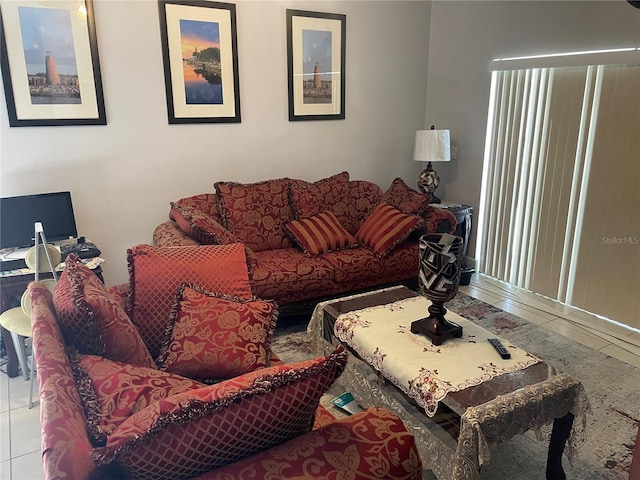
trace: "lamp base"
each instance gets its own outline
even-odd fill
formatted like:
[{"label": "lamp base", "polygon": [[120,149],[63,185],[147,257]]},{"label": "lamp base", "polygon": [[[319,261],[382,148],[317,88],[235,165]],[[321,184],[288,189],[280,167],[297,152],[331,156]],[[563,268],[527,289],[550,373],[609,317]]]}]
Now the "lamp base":
[{"label": "lamp base", "polygon": [[411,323],[411,332],[424,334],[432,340],[432,344],[438,346],[442,344],[442,342],[451,337],[462,338],[462,328],[461,326],[442,317],[431,315],[429,317],[418,320]]},{"label": "lamp base", "polygon": [[417,184],[420,191],[433,195],[433,193],[437,188],[440,182],[438,174],[433,170],[431,161],[430,163],[429,161],[427,166],[421,173],[418,178]]}]

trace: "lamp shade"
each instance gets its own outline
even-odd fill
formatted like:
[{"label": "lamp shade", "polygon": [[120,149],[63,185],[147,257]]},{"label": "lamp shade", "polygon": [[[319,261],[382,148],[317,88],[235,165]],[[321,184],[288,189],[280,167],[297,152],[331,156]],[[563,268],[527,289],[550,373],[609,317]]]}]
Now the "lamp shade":
[{"label": "lamp shade", "polygon": [[429,162],[450,161],[451,157],[450,152],[450,130],[438,130],[432,129],[430,130],[422,130],[416,131],[414,150],[414,161]]}]

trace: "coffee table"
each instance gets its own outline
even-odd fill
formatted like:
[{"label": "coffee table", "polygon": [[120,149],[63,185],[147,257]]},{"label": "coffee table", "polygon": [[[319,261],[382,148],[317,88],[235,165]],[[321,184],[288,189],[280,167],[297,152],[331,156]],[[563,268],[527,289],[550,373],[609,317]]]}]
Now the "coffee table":
[{"label": "coffee table", "polygon": [[[581,382],[540,361],[522,370],[497,376],[485,382],[457,391],[449,392],[440,402],[436,413],[432,418],[410,397],[357,355],[347,344],[351,354],[347,367],[340,379],[341,384],[348,388],[362,407],[383,406],[397,413],[414,434],[424,465],[432,470],[438,479],[478,479],[481,465],[489,462],[491,448],[503,441],[534,428],[537,434],[544,425],[553,425],[549,441],[546,475],[548,479],[566,479],[561,462],[563,452],[571,458],[578,438],[583,438],[588,401]],[[315,309],[308,327],[308,331],[318,354],[325,354],[341,343],[334,333],[334,326],[340,315],[380,305],[389,305],[419,295],[405,287],[397,287],[320,303]]]}]

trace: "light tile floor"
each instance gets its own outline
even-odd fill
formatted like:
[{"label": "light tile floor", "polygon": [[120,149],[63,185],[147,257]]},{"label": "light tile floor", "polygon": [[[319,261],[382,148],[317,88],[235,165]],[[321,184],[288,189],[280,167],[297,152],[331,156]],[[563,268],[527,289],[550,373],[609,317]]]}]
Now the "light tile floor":
[{"label": "light tile floor", "polygon": [[[597,317],[526,292],[486,277],[475,275],[470,285],[461,287],[460,291],[542,326],[632,365],[640,368],[640,332],[601,319]],[[41,461],[40,440],[39,406],[37,401],[32,409],[28,409],[29,382],[20,377],[10,378],[0,372],[0,478],[8,480],[39,480],[44,478]]]}]

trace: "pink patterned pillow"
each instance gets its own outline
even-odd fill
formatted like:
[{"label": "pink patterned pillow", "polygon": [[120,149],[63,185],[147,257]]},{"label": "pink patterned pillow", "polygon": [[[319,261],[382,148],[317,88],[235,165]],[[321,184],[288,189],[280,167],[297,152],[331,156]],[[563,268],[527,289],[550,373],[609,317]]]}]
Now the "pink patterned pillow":
[{"label": "pink patterned pillow", "polygon": [[55,287],[53,299],[61,330],[68,345],[73,345],[83,353],[105,356],[113,360],[153,368],[155,364],[145,344],[124,310],[92,271],[80,262],[75,254],[71,254],[65,261],[66,267]]},{"label": "pink patterned pillow", "polygon": [[307,256],[312,256],[347,248],[352,248],[358,246],[358,242],[355,237],[345,230],[340,223],[333,212],[325,211],[325,212],[306,218],[293,221],[285,225],[285,229],[290,233],[294,240],[304,251]]},{"label": "pink patterned pillow", "polygon": [[223,224],[235,237],[256,252],[260,251],[291,247],[291,243],[282,230],[282,226],[293,219],[288,195],[290,179],[284,178],[249,184],[244,184],[229,182],[218,182],[214,185],[218,194],[219,210],[222,216]]},{"label": "pink patterned pillow", "polygon": [[176,375],[154,369],[118,362],[94,355],[80,355],[72,351],[69,355],[78,391],[84,407],[88,433],[94,446],[105,445],[107,437],[114,429],[133,414],[164,398],[189,390],[205,387],[204,384]]},{"label": "pink patterned pillow", "polygon": [[158,355],[165,335],[176,293],[181,284],[186,282],[196,284],[209,291],[233,296],[244,299],[252,299],[253,295],[249,281],[247,262],[243,244],[236,243],[229,245],[206,245],[191,247],[156,247],[148,245],[139,245],[128,250],[128,259],[130,279],[129,311],[131,317],[154,358]]},{"label": "pink patterned pillow", "polygon": [[270,359],[270,345],[278,314],[275,303],[261,300],[246,301],[229,297],[220,297],[192,285],[185,284],[181,286],[178,292],[167,331],[167,338],[157,362],[162,370],[190,378],[216,381],[231,378],[261,368],[268,367]]},{"label": "pink patterned pillow", "polygon": [[94,449],[94,457],[101,466],[115,462],[132,479],[152,478],[157,479],[189,478],[235,461],[271,447],[310,430],[321,397],[342,372],[346,364],[347,354],[343,347],[339,347],[327,357],[259,370],[209,387],[182,393],[162,400],[138,412],[125,421],[109,436],[106,447]]},{"label": "pink patterned pillow", "polygon": [[421,218],[414,215],[408,215],[403,213],[386,203],[381,203],[365,221],[357,233],[356,236],[361,243],[371,248],[378,257],[383,257],[393,250],[394,247],[405,240],[412,232],[421,226]]},{"label": "pink patterned pillow", "polygon": [[346,171],[318,181],[305,187],[291,185],[291,201],[296,219],[307,218],[328,210],[333,212],[342,226],[350,233],[355,233],[355,209],[350,200],[349,175]]},{"label": "pink patterned pillow", "polygon": [[411,214],[422,215],[427,209],[432,197],[431,195],[418,192],[407,185],[402,179],[398,177],[392,183],[388,189],[384,192],[380,201],[385,202],[404,213]]}]

